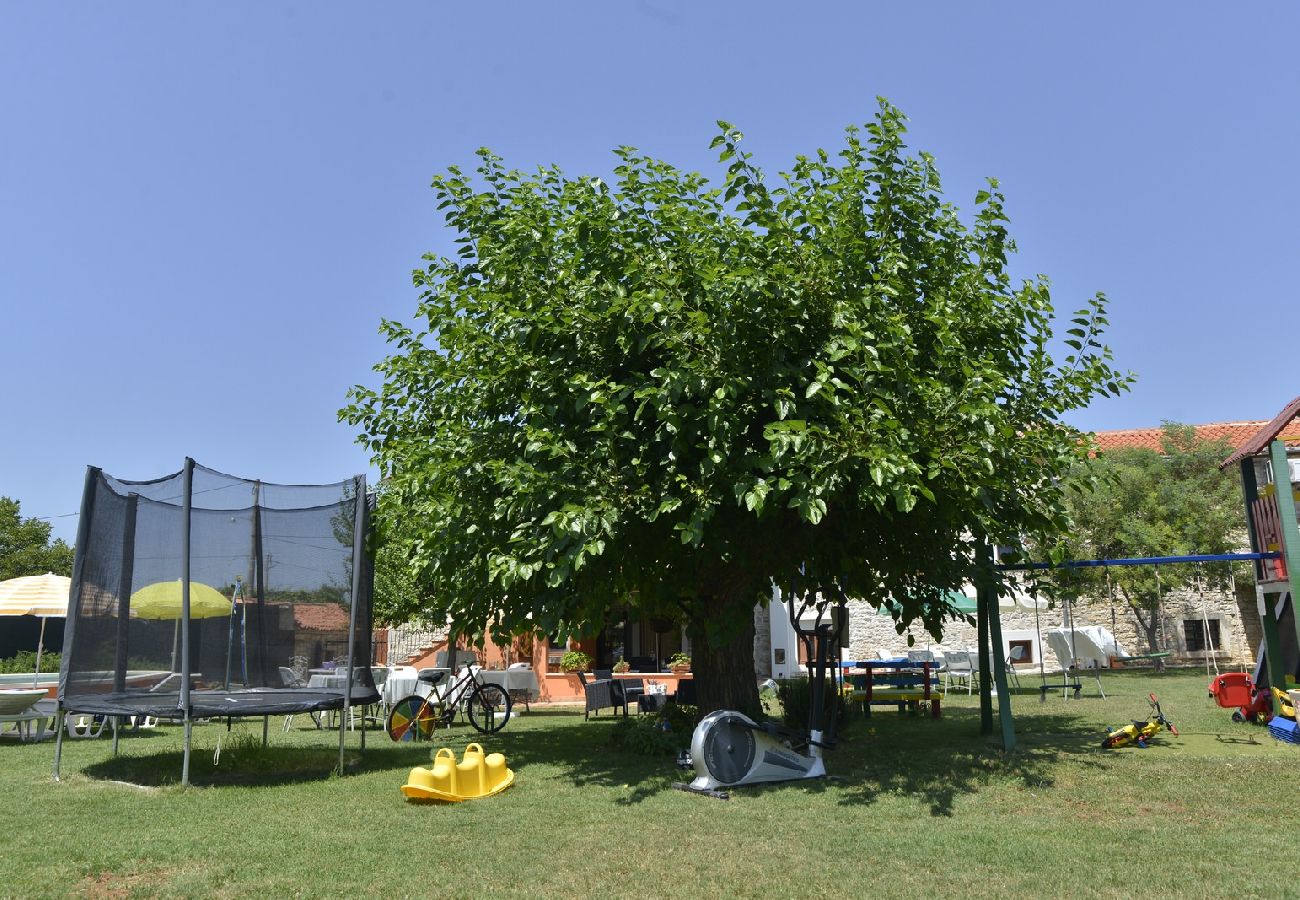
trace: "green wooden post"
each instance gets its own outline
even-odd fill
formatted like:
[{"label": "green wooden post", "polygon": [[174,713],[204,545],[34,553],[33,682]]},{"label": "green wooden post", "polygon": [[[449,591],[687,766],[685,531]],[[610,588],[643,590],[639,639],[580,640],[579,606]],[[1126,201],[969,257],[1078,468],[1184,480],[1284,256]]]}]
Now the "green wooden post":
[{"label": "green wooden post", "polygon": [[993,724],[990,671],[989,626],[990,621],[988,592],[980,590],[977,585],[976,597],[977,603],[977,630],[981,734],[992,734]]},{"label": "green wooden post", "polygon": [[[1287,567],[1293,618],[1298,643],[1300,643],[1300,609],[1296,606],[1300,598],[1300,527],[1298,527],[1295,501],[1293,496],[1285,444],[1282,440],[1274,440],[1270,446],[1275,492],[1281,527],[1281,551]],[[1274,687],[1287,690],[1285,678]]]},{"label": "green wooden post", "polygon": [[[1261,546],[1258,530],[1254,521],[1253,506],[1258,494],[1258,489],[1255,473],[1253,457],[1246,457],[1239,462],[1246,524],[1251,552],[1258,553],[1266,549]],[[1264,561],[1257,560],[1252,563],[1255,573],[1255,579],[1257,583],[1262,580],[1266,565]]]},{"label": "green wooden post", "polygon": [[[1002,652],[1002,638],[999,608],[994,590],[991,570],[992,562],[992,551],[985,545],[979,553],[980,568],[979,583],[977,587],[977,601],[987,609],[987,628],[992,658],[994,679],[998,697],[998,708],[1003,750],[1010,751],[1015,749],[1016,741],[1012,716],[1011,699],[1006,673],[1006,659]],[[991,712],[990,708],[990,728],[991,732]]]},{"label": "green wooden post", "polygon": [[[1268,595],[1263,595],[1262,621],[1270,683],[1285,688],[1287,673],[1281,650],[1279,625],[1275,610],[1275,605],[1278,595]],[[1280,701],[1273,697],[1274,715],[1281,715]]]}]

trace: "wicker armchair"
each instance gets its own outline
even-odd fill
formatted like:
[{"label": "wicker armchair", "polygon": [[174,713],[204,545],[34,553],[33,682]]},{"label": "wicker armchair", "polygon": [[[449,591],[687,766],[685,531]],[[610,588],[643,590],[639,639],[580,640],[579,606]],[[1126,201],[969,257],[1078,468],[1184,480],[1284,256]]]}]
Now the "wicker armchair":
[{"label": "wicker armchair", "polygon": [[589,718],[592,713],[598,714],[600,709],[609,708],[616,710],[621,707],[625,707],[625,702],[621,694],[616,695],[615,681],[612,677],[612,672],[598,672],[594,672],[595,680],[590,680],[586,672],[577,672],[578,677],[583,686],[585,695],[585,709],[584,718]]}]

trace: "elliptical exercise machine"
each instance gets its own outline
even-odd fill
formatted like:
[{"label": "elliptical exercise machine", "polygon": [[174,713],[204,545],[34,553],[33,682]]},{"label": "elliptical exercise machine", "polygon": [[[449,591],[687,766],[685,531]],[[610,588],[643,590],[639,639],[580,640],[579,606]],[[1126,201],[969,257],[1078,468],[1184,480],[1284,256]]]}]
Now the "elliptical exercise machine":
[{"label": "elliptical exercise machine", "polygon": [[[808,593],[789,603],[789,618],[809,661],[810,703],[807,731],[795,733],[772,722],[759,724],[738,711],[719,710],[706,715],[693,731],[689,762],[697,776],[689,783],[674,783],[675,788],[727,799],[727,788],[760,783],[820,778],[826,775],[822,751],[835,745],[839,703],[831,703],[829,720],[823,724],[827,688],[837,697],[842,686],[841,651],[842,637],[848,632],[845,599],[838,587]],[[804,623],[809,612],[814,613],[811,626]]]}]

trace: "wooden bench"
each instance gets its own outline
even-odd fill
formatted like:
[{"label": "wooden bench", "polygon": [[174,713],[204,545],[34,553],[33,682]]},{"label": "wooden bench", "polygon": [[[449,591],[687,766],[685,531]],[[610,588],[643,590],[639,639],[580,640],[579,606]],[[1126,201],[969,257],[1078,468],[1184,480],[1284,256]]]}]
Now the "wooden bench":
[{"label": "wooden bench", "polygon": [[862,703],[866,715],[870,716],[870,705],[896,705],[901,713],[905,708],[915,712],[922,703],[929,703],[932,718],[941,718],[941,695],[917,688],[903,688],[877,688],[869,692],[865,690],[853,690],[850,695],[852,701]]},{"label": "wooden bench", "polygon": [[1162,669],[1165,665],[1164,660],[1170,656],[1170,651],[1128,656],[1109,656],[1109,666],[1114,669],[1123,668],[1130,665],[1150,663],[1157,669]]}]

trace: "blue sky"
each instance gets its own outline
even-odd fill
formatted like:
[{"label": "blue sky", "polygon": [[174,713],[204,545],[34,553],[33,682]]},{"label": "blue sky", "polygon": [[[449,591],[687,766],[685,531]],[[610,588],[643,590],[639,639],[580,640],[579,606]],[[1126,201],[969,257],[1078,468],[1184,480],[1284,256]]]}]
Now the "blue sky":
[{"label": "blue sky", "polygon": [[367,468],[367,458],[335,411],[387,350],[376,332],[380,317],[409,319],[417,298],[409,278],[422,253],[451,248],[428,187],[432,174],[488,145],[519,168],[554,162],[571,174],[608,174],[611,148],[627,143],[686,168],[719,173],[708,145],[719,117],[741,126],[757,162],[775,173],[797,153],[837,144],[844,125],[866,120],[883,94],[909,114],[912,147],[935,153],[948,197],[967,209],[986,175],[1001,178],[1018,247],[1017,272],[1050,275],[1058,311],[1072,311],[1099,289],[1110,296],[1116,361],[1141,377],[1134,393],[1075,415],[1074,423],[1096,429],[1270,417],[1297,393],[1295,272],[1300,146],[1300,12],[1290,4],[949,4],[606,2],[483,3],[0,4],[0,304],[4,328],[0,494],[20,499],[25,515],[54,517],[55,534],[72,539],[86,464],[129,479],[176,471],[186,454],[223,471],[275,481],[333,481]]}]

